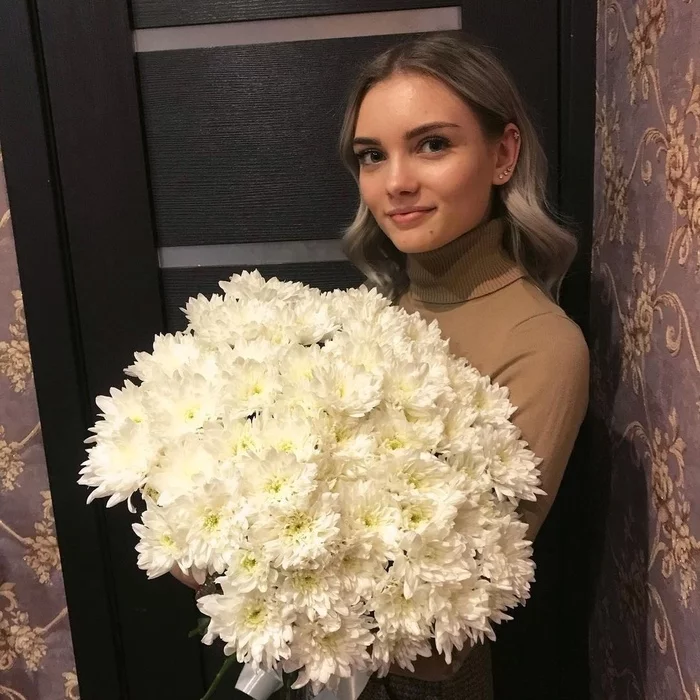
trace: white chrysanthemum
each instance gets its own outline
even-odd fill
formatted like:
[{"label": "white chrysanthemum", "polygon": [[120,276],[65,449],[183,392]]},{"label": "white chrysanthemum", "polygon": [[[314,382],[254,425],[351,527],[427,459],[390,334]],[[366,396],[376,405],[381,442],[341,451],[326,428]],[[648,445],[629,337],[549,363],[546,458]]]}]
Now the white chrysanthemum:
[{"label": "white chrysanthemum", "polygon": [[447,375],[459,402],[469,403],[469,397],[473,396],[476,390],[482,375],[464,359],[449,355],[445,360]]},{"label": "white chrysanthemum", "polygon": [[344,596],[341,579],[333,568],[291,571],[284,575],[278,586],[277,597],[292,610],[310,620],[327,617],[332,614],[337,615],[348,615],[350,611]]},{"label": "white chrysanthemum", "polygon": [[490,580],[492,588],[492,602],[494,609],[512,607],[528,598],[531,583],[534,579],[535,566],[532,560],[532,545],[526,538],[527,524],[518,520],[507,505],[501,511],[500,526],[497,530],[497,536],[487,543],[482,553],[483,566],[482,575]]},{"label": "white chrysanthemum", "polygon": [[481,496],[486,493],[491,493],[493,483],[489,470],[489,461],[484,454],[482,445],[475,441],[468,451],[459,452],[454,456],[447,458],[447,463],[465,477],[462,488],[470,499],[476,504],[480,503]]},{"label": "white chrysanthemum", "polygon": [[299,688],[310,682],[315,695],[325,685],[331,688],[336,688],[339,678],[349,678],[354,671],[367,669],[370,656],[367,649],[373,643],[373,636],[369,629],[372,621],[359,611],[354,614],[329,616],[311,621],[307,620],[298,624],[291,647],[291,654],[289,660],[284,662],[285,671],[299,670],[299,675],[292,688]]},{"label": "white chrysanthemum", "polygon": [[210,383],[204,376],[184,370],[166,382],[161,383],[149,393],[149,403],[152,414],[152,431],[163,440],[175,440],[184,435],[198,431],[206,422],[217,418],[221,410],[222,388],[219,383]]},{"label": "white chrysanthemum", "polygon": [[478,420],[481,424],[492,423],[502,423],[508,420],[515,410],[508,399],[509,391],[507,387],[501,387],[497,384],[491,384],[489,377],[480,376],[473,389],[473,393],[468,397],[469,403],[475,407],[478,412]]},{"label": "white chrysanthemum", "polygon": [[387,355],[380,344],[373,338],[361,339],[354,334],[354,330],[346,327],[343,333],[338,333],[329,341],[324,344],[320,358],[326,363],[332,365],[339,359],[355,367],[360,368],[378,377],[384,382],[385,378],[385,373],[391,369],[387,359]]},{"label": "white chrysanthemum", "polygon": [[455,532],[444,538],[439,531],[433,536],[428,528],[422,536],[415,533],[407,533],[401,543],[402,549],[395,559],[391,570],[392,576],[402,579],[404,583],[404,597],[411,598],[418,587],[424,583],[439,585],[446,583],[458,583],[475,575],[477,568],[473,560],[464,557],[466,546],[461,537]]},{"label": "white chrysanthemum", "polygon": [[275,367],[266,365],[258,362],[242,360],[226,370],[229,376],[226,386],[226,391],[221,400],[222,404],[227,415],[232,418],[240,418],[250,416],[261,410],[268,408],[273,404],[281,386],[279,375]]},{"label": "white chrysanthemum", "polygon": [[415,668],[413,663],[419,656],[429,658],[433,652],[428,636],[413,636],[397,633],[389,634],[380,629],[376,632],[372,647],[372,668],[380,678],[388,674],[392,665],[396,664],[413,672]]},{"label": "white chrysanthemum", "polygon": [[341,413],[353,417],[362,417],[378,405],[381,399],[381,378],[376,375],[353,366],[339,359],[332,365],[323,365],[315,371],[311,388],[318,396],[325,410],[331,413]]},{"label": "white chrysanthemum", "polygon": [[384,634],[411,637],[429,638],[431,634],[431,626],[433,618],[431,607],[432,586],[424,583],[415,586],[410,597],[405,596],[403,580],[395,577],[391,574],[379,581],[371,602],[373,613],[380,630]]},{"label": "white chrysanthemum", "polygon": [[237,350],[243,342],[253,342],[263,339],[276,346],[287,346],[295,341],[295,329],[292,323],[287,303],[278,299],[266,301],[259,299],[248,299],[237,301],[227,297],[226,301],[228,306],[229,319],[231,323],[232,344]]},{"label": "white chrysanthemum", "polygon": [[210,422],[205,424],[199,434],[203,443],[208,451],[220,461],[226,461],[248,452],[254,452],[263,448],[257,443],[252,431],[252,422],[246,418],[232,417],[225,415],[219,420]]},{"label": "white chrysanthemum", "polygon": [[476,446],[480,451],[479,438],[480,428],[473,427],[478,418],[478,410],[473,406],[467,403],[454,403],[446,413],[444,421],[444,433],[436,448],[440,454],[449,455],[458,455],[462,453],[472,451]]},{"label": "white chrysanthemum", "polygon": [[467,548],[468,556],[475,557],[477,552],[481,552],[487,544],[497,538],[498,524],[503,512],[502,508],[510,503],[498,503],[491,490],[469,499],[460,506],[454,522],[454,531],[460,534]]},{"label": "white chrysanthemum", "polygon": [[368,289],[364,284],[357,288],[352,288],[344,291],[336,290],[330,293],[328,297],[336,316],[346,322],[356,319],[360,321],[364,327],[375,324],[376,320],[381,313],[392,304],[389,300],[374,289]]},{"label": "white chrysanthemum", "polygon": [[101,440],[88,450],[88,459],[82,463],[83,467],[80,471],[80,484],[96,488],[88,496],[88,504],[96,498],[109,496],[107,508],[129,498],[135,491],[143,486],[150,470],[159,455],[160,445],[154,440],[149,432],[137,423],[125,423],[110,439]]},{"label": "white chrysanthemum", "polygon": [[462,650],[465,640],[483,641],[483,637],[494,638],[493,631],[488,618],[491,611],[489,588],[489,583],[483,579],[474,578],[464,581],[443,599],[440,608],[435,611],[435,621],[434,625],[435,645],[438,652],[444,654],[446,661],[450,664],[453,649]]},{"label": "white chrysanthemum", "polygon": [[317,420],[322,446],[322,453],[326,458],[322,468],[328,471],[334,471],[350,479],[356,479],[365,478],[369,471],[373,470],[379,457],[377,453],[377,436],[374,432],[372,422],[355,419],[342,415],[322,415]]},{"label": "white chrysanthemum", "polygon": [[444,428],[442,418],[438,415],[425,419],[409,419],[404,412],[387,406],[383,406],[372,412],[370,419],[373,430],[377,435],[380,450],[385,453],[401,450],[411,450],[435,452],[443,434]]},{"label": "white chrysanthemum", "polygon": [[400,364],[396,363],[386,373],[384,388],[384,400],[391,406],[401,410],[413,418],[431,419],[437,411],[437,403],[443,393],[448,387],[447,383],[441,384],[438,378],[430,372],[430,364],[409,362]]},{"label": "white chrysanthemum", "polygon": [[288,350],[280,361],[280,374],[285,386],[292,385],[300,385],[306,388],[307,392],[313,377],[313,370],[324,361],[321,348],[317,345],[312,345],[308,348],[301,345],[292,345]]},{"label": "white chrysanthemum", "polygon": [[310,507],[303,509],[277,509],[259,518],[251,527],[249,538],[254,545],[261,547],[264,554],[275,566],[283,569],[304,568],[316,569],[325,566],[332,555],[332,547],[338,539],[340,515],[337,510],[337,500],[333,494],[325,493],[315,500]]},{"label": "white chrysanthemum", "polygon": [[228,655],[235,654],[239,662],[251,662],[256,667],[275,668],[280,660],[288,658],[290,654],[289,642],[292,641],[294,613],[284,608],[274,595],[260,593],[255,591],[244,595],[232,589],[225,578],[220,578],[223,593],[204,596],[198,599],[197,604],[202,613],[210,617],[210,622],[206,633],[202,641],[209,645],[219,636],[225,643],[224,651]]},{"label": "white chrysanthemum", "polygon": [[310,497],[317,487],[317,468],[315,464],[298,460],[293,454],[270,449],[257,454],[251,454],[243,456],[237,460],[241,483],[241,495],[248,498],[253,512],[264,515],[272,508],[282,509],[287,512],[291,510],[302,511],[307,507]]},{"label": "white chrysanthemum", "polygon": [[187,329],[187,333],[194,333],[196,338],[200,343],[213,346],[223,344],[230,343],[232,338],[231,305],[226,303],[221,295],[215,294],[209,299],[202,294],[198,294],[196,298],[190,298],[183,309],[189,322]]},{"label": "white chrysanthemum", "polygon": [[294,411],[290,410],[273,417],[269,414],[263,414],[252,421],[251,432],[253,441],[263,449],[272,449],[282,453],[288,453],[295,456],[299,461],[308,462],[318,456],[318,447],[319,437],[317,433],[318,421],[314,421],[301,410]]},{"label": "white chrysanthemum", "polygon": [[349,603],[353,605],[363,599],[367,600],[371,598],[374,592],[377,582],[386,575],[385,567],[387,563],[383,557],[378,556],[372,550],[368,553],[364,543],[360,542],[353,545],[344,547],[338,555],[337,572]]},{"label": "white chrysanthemum", "polygon": [[538,495],[543,495],[544,491],[538,487],[539,481],[539,471],[537,467],[541,462],[520,438],[520,432],[513,424],[505,423],[497,429],[486,425],[481,434],[481,438],[490,476],[493,482],[494,489],[499,499],[521,499],[534,501]]},{"label": "white chrysanthemum", "polygon": [[298,300],[293,309],[292,325],[294,329],[294,341],[302,345],[307,346],[318,343],[327,339],[339,328],[340,324],[334,313],[330,303],[320,294],[313,294],[309,294]]},{"label": "white chrysanthemum", "polygon": [[289,300],[302,292],[304,286],[298,282],[282,282],[274,277],[266,280],[256,269],[252,271],[244,271],[239,274],[233,274],[229,280],[219,282],[219,286],[225,293],[228,298],[261,301]]},{"label": "white chrysanthemum", "polygon": [[149,579],[160,576],[170,571],[176,562],[182,555],[185,545],[182,524],[173,518],[169,511],[155,506],[149,506],[142,515],[142,522],[131,525],[133,529],[139,538],[136,549],[139,554],[137,564],[141,569],[146,571]]},{"label": "white chrysanthemum", "polygon": [[344,541],[354,546],[364,546],[367,556],[372,556],[384,561],[391,560],[398,556],[401,536],[401,512],[397,502],[389,492],[378,487],[373,480],[346,485],[341,491],[343,511],[342,524],[341,528]]},{"label": "white chrysanthemum", "polygon": [[168,444],[162,451],[157,462],[150,471],[147,481],[147,487],[154,490],[157,494],[155,498],[158,505],[165,506],[172,504],[176,499],[185,494],[191,493],[199,484],[204,484],[216,476],[219,466],[219,460],[206,449],[206,445],[197,434],[190,434]]},{"label": "white chrysanthemum", "polygon": [[446,489],[444,493],[437,496],[428,492],[406,491],[398,495],[401,509],[402,525],[406,531],[422,534],[428,531],[442,533],[442,536],[447,536],[452,529],[459,507],[466,501],[466,495],[460,491],[450,491]]},{"label": "white chrysanthemum", "polygon": [[200,570],[221,573],[226,570],[226,562],[230,559],[232,551],[240,547],[247,529],[246,510],[240,507],[237,485],[233,480],[213,480],[195,491],[180,497],[170,507],[174,516],[183,523],[185,530],[186,551],[181,558],[180,562],[183,568],[195,567]]},{"label": "white chrysanthemum", "polygon": [[407,451],[393,452],[385,458],[384,465],[387,477],[387,484],[389,489],[402,495],[409,493],[424,494],[440,500],[445,489],[453,491],[461,488],[464,478],[446,463],[427,452]]},{"label": "white chrysanthemum", "polygon": [[225,574],[226,588],[231,594],[240,593],[249,593],[255,590],[264,593],[277,583],[278,573],[263,556],[261,552],[246,548],[240,548],[230,553],[227,559],[228,566]]},{"label": "white chrysanthemum", "polygon": [[235,351],[238,357],[244,360],[251,360],[263,364],[278,364],[292,346],[290,339],[280,337],[276,340],[260,336],[250,340],[244,338],[236,339],[235,346]]},{"label": "white chrysanthemum", "polygon": [[134,423],[145,426],[150,419],[147,401],[147,394],[143,386],[136,386],[131,380],[126,380],[122,389],[110,388],[110,396],[98,396],[95,401],[97,406],[101,409],[102,420],[98,420],[89,430],[96,434],[86,439],[84,443],[94,443],[99,439],[110,438],[126,424]]},{"label": "white chrysanthemum", "polygon": [[171,377],[178,371],[191,366],[198,361],[202,352],[198,339],[189,333],[178,332],[174,334],[159,334],[155,336],[152,353],[136,352],[134,356],[136,361],[124,370],[127,375],[136,377],[145,382],[149,382]]}]

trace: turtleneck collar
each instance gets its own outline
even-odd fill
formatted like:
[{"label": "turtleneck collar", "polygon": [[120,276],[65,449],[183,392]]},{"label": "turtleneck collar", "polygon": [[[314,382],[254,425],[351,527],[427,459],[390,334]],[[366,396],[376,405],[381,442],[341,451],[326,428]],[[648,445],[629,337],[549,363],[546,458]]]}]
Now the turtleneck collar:
[{"label": "turtleneck collar", "polygon": [[423,302],[439,304],[461,303],[496,291],[525,276],[524,272],[507,253],[503,246],[503,238],[506,227],[505,218],[495,218],[472,229],[453,241],[435,250],[423,253],[409,254],[406,259],[406,271],[410,282],[409,292],[414,299]]}]

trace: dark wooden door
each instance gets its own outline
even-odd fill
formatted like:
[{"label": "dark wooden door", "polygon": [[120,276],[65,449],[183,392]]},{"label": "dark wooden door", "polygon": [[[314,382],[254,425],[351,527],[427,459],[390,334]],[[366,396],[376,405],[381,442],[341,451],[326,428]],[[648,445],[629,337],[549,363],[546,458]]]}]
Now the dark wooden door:
[{"label": "dark wooden door", "polygon": [[[136,349],[149,348],[154,334],[184,327],[180,308],[191,294],[216,292],[217,281],[240,269],[259,267],[263,273],[329,288],[354,285],[360,277],[342,257],[337,237],[356,207],[356,189],[335,154],[345,92],[358,63],[411,32],[460,28],[494,47],[513,72],[537,119],[551,164],[550,189],[555,203],[581,223],[583,251],[587,248],[591,206],[594,7],[571,0],[475,0],[463,3],[427,0],[7,0],[0,5],[0,128],[46,449],[81,692],[84,700],[198,699],[219,659],[186,635],[196,618],[191,594],[168,576],[149,583],[136,567],[131,517],[124,507],[106,513],[102,503],[85,506],[86,491],[75,484],[88,427],[95,419],[94,397],[119,382]],[[582,471],[579,465],[566,476],[561,506],[538,538],[541,588],[515,624],[505,627],[494,658],[498,697],[586,698],[585,603],[581,572],[566,553],[582,532],[575,516]],[[585,328],[588,293],[587,255],[583,254],[564,291],[566,308]],[[234,697],[232,678],[217,697]],[[529,667],[530,686],[522,673]]]}]

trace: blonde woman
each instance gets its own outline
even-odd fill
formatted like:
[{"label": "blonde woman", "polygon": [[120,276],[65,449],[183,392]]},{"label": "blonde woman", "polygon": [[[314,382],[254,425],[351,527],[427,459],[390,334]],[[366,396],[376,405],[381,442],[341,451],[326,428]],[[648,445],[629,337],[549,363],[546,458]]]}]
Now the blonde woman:
[{"label": "blonde woman", "polygon": [[[490,53],[453,34],[423,36],[383,52],[362,70],[350,95],[341,135],[342,158],[359,184],[360,208],[345,236],[347,254],[373,284],[407,310],[437,321],[454,354],[465,357],[481,372],[510,389],[511,402],[518,408],[512,419],[541,461],[542,485],[547,495],[521,509],[533,540],[554,499],[587,406],[589,357],[581,331],[556,303],[560,284],[576,252],[576,240],[550,216],[545,196],[546,159],[518,91],[500,63]],[[397,668],[386,679],[371,679],[360,699],[485,700],[492,697],[489,648],[481,644],[463,651],[449,667],[439,655],[416,660],[414,674]]]},{"label": "blonde woman", "polygon": [[[588,404],[588,351],[580,330],[556,303],[560,283],[577,251],[574,237],[550,217],[545,196],[546,162],[536,134],[513,82],[493,55],[454,35],[429,35],[393,47],[370,62],[359,75],[349,99],[341,135],[341,155],[358,183],[360,199],[357,215],[345,235],[347,255],[379,289],[408,310],[437,321],[453,352],[468,359],[479,371],[510,389],[511,400],[518,408],[513,419],[536,454],[541,457],[542,485],[547,495],[521,509],[533,540],[553,501]],[[489,648],[482,644],[466,649],[448,666],[440,655],[417,659],[413,674],[397,667],[384,679],[371,678],[360,700],[486,700],[492,697]],[[193,587],[197,586],[177,568],[172,573]]]}]

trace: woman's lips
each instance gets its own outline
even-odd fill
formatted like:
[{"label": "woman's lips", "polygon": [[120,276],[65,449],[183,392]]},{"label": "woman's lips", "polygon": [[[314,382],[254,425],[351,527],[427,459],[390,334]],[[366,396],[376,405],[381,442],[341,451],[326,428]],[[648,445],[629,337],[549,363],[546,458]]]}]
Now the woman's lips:
[{"label": "woman's lips", "polygon": [[420,221],[436,210],[433,208],[426,210],[417,210],[404,213],[398,213],[390,215],[392,221],[398,224],[412,224]]}]

